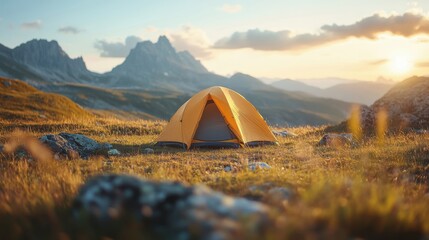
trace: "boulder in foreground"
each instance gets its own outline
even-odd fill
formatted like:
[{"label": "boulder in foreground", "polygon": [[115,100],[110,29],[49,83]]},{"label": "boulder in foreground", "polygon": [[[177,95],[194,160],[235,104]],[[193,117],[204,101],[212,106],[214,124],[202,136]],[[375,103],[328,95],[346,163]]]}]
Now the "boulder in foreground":
[{"label": "boulder in foreground", "polygon": [[74,202],[73,212],[79,222],[83,216],[90,216],[100,223],[106,223],[122,217],[132,218],[141,223],[150,230],[152,234],[159,238],[191,239],[195,237],[199,239],[233,239],[238,234],[251,236],[259,231],[267,221],[267,207],[262,204],[242,198],[234,198],[200,185],[188,186],[175,182],[153,182],[126,175],[102,175],[94,178],[87,182],[80,190]]}]

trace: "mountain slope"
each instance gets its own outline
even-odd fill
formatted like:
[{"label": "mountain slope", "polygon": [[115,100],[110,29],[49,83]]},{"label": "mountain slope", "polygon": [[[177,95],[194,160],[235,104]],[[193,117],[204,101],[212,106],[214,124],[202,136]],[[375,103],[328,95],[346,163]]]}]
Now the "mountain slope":
[{"label": "mountain slope", "polygon": [[282,89],[290,91],[298,91],[307,93],[315,95],[319,95],[322,90],[322,89],[317,87],[311,86],[299,81],[289,79],[286,79],[282,80],[276,81],[270,84],[273,86]]},{"label": "mountain slope", "polygon": [[0,120],[7,121],[18,121],[22,120],[27,121],[66,120],[64,119],[84,119],[92,117],[92,115],[66,97],[56,94],[42,92],[31,86],[21,81],[4,78],[0,78],[0,102],[2,103],[0,106]]},{"label": "mountain slope", "polygon": [[351,102],[362,103],[368,105],[372,104],[390,90],[394,86],[391,84],[376,82],[356,82],[358,83],[339,84],[329,88],[323,90],[323,93],[318,96],[326,97],[330,97],[341,100]]},{"label": "mountain slope", "polygon": [[352,83],[361,82],[362,80],[351,79],[335,77],[328,77],[324,78],[304,79],[302,79],[296,80],[310,86],[313,86],[319,88],[324,89],[340,84],[347,84]]},{"label": "mountain slope", "polygon": [[366,126],[367,125],[372,125],[376,120],[377,114],[381,111],[386,111],[388,115],[388,127],[392,130],[401,130],[410,128],[414,128],[421,129],[419,128],[429,129],[429,77],[411,77],[398,84],[386,94],[372,105],[362,118]]},{"label": "mountain slope", "polygon": [[213,78],[212,82],[217,82],[217,77],[212,76],[201,63],[194,58],[189,52],[177,52],[165,36],[160,36],[157,42],[153,43],[149,41],[139,42],[130,52],[123,63],[112,69],[112,71],[106,74],[107,82],[113,87],[127,87],[131,86],[143,89],[163,89],[189,91],[195,91],[205,87],[204,79],[209,78]]},{"label": "mountain slope", "polygon": [[50,85],[47,91],[61,94],[67,96],[75,102],[90,109],[103,110],[107,110],[115,112],[133,113],[129,115],[137,115],[146,116],[145,119],[163,119],[168,120],[171,116],[190,96],[182,93],[167,91],[153,91],[126,89],[112,89],[90,86],[83,84],[58,84],[54,85]]}]

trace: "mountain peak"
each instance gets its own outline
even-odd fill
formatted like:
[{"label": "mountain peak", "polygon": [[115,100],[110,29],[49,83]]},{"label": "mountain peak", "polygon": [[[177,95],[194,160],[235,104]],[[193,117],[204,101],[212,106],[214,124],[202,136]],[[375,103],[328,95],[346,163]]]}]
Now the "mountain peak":
[{"label": "mountain peak", "polygon": [[53,40],[49,41],[45,39],[33,39],[14,48],[11,52],[11,56],[14,60],[18,62],[35,68],[39,68],[47,70],[49,72],[53,72],[68,73],[72,76],[78,77],[80,75],[85,75],[89,73],[82,58],[81,57],[74,59],[70,58],[67,53],[63,50],[57,41]]},{"label": "mountain peak", "polygon": [[135,52],[140,52],[137,54],[141,54],[141,53],[150,55],[157,54],[157,52],[162,52],[162,54],[174,55],[176,54],[176,50],[174,48],[171,44],[167,37],[162,35],[158,38],[157,42],[154,43],[148,40],[137,43],[136,47],[130,51],[129,57],[130,56],[137,53]]},{"label": "mountain peak", "polygon": [[159,45],[166,45],[171,46],[171,44],[169,40],[165,35],[163,35],[159,36],[159,37],[156,44]]},{"label": "mountain peak", "polygon": [[228,82],[228,86],[233,88],[234,89],[239,89],[244,87],[242,86],[246,86],[246,88],[254,90],[271,90],[276,89],[273,87],[265,84],[258,79],[250,75],[239,72],[236,72],[235,74],[230,77]]},{"label": "mountain peak", "polygon": [[185,70],[186,71],[192,70],[193,72],[206,73],[207,71],[203,65],[198,61],[187,51],[177,52],[166,36],[160,36],[156,43],[149,41],[144,41],[137,44],[135,48],[131,50],[124,63],[116,67],[112,71],[112,73],[122,72],[120,73],[130,75],[133,71],[137,77],[143,75],[152,76],[156,75],[169,76],[174,76],[183,75]]},{"label": "mountain peak", "polygon": [[29,41],[18,46],[14,48],[15,51],[19,51],[24,48],[24,51],[28,50],[45,51],[49,51],[50,54],[54,54],[68,57],[68,56],[63,50],[60,46],[58,42],[54,40],[49,41],[45,39],[33,39]]},{"label": "mountain peak", "polygon": [[251,76],[252,75],[245,74],[241,72],[237,72],[233,74],[230,78],[231,79],[246,78],[248,78],[257,79]]}]

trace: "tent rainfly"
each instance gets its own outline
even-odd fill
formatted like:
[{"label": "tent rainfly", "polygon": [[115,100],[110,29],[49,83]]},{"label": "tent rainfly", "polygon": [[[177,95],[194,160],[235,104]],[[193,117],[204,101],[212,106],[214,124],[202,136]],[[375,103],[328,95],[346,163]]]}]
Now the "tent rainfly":
[{"label": "tent rainfly", "polygon": [[187,149],[197,147],[217,147],[222,148],[229,147],[236,148],[246,146],[255,146],[269,144],[278,144],[275,137],[264,120],[255,107],[242,96],[233,90],[223,87],[216,86],[205,89],[196,94],[181,106],[172,117],[163,131],[158,138],[156,146],[179,146]]}]

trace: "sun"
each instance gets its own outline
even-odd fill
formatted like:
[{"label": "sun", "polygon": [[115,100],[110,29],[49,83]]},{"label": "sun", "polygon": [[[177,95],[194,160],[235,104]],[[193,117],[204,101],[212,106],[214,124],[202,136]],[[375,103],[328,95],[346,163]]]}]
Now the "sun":
[{"label": "sun", "polygon": [[390,70],[395,74],[404,74],[412,70],[413,66],[413,64],[409,57],[402,56],[396,56],[392,58],[391,58],[389,62],[390,64]]}]

